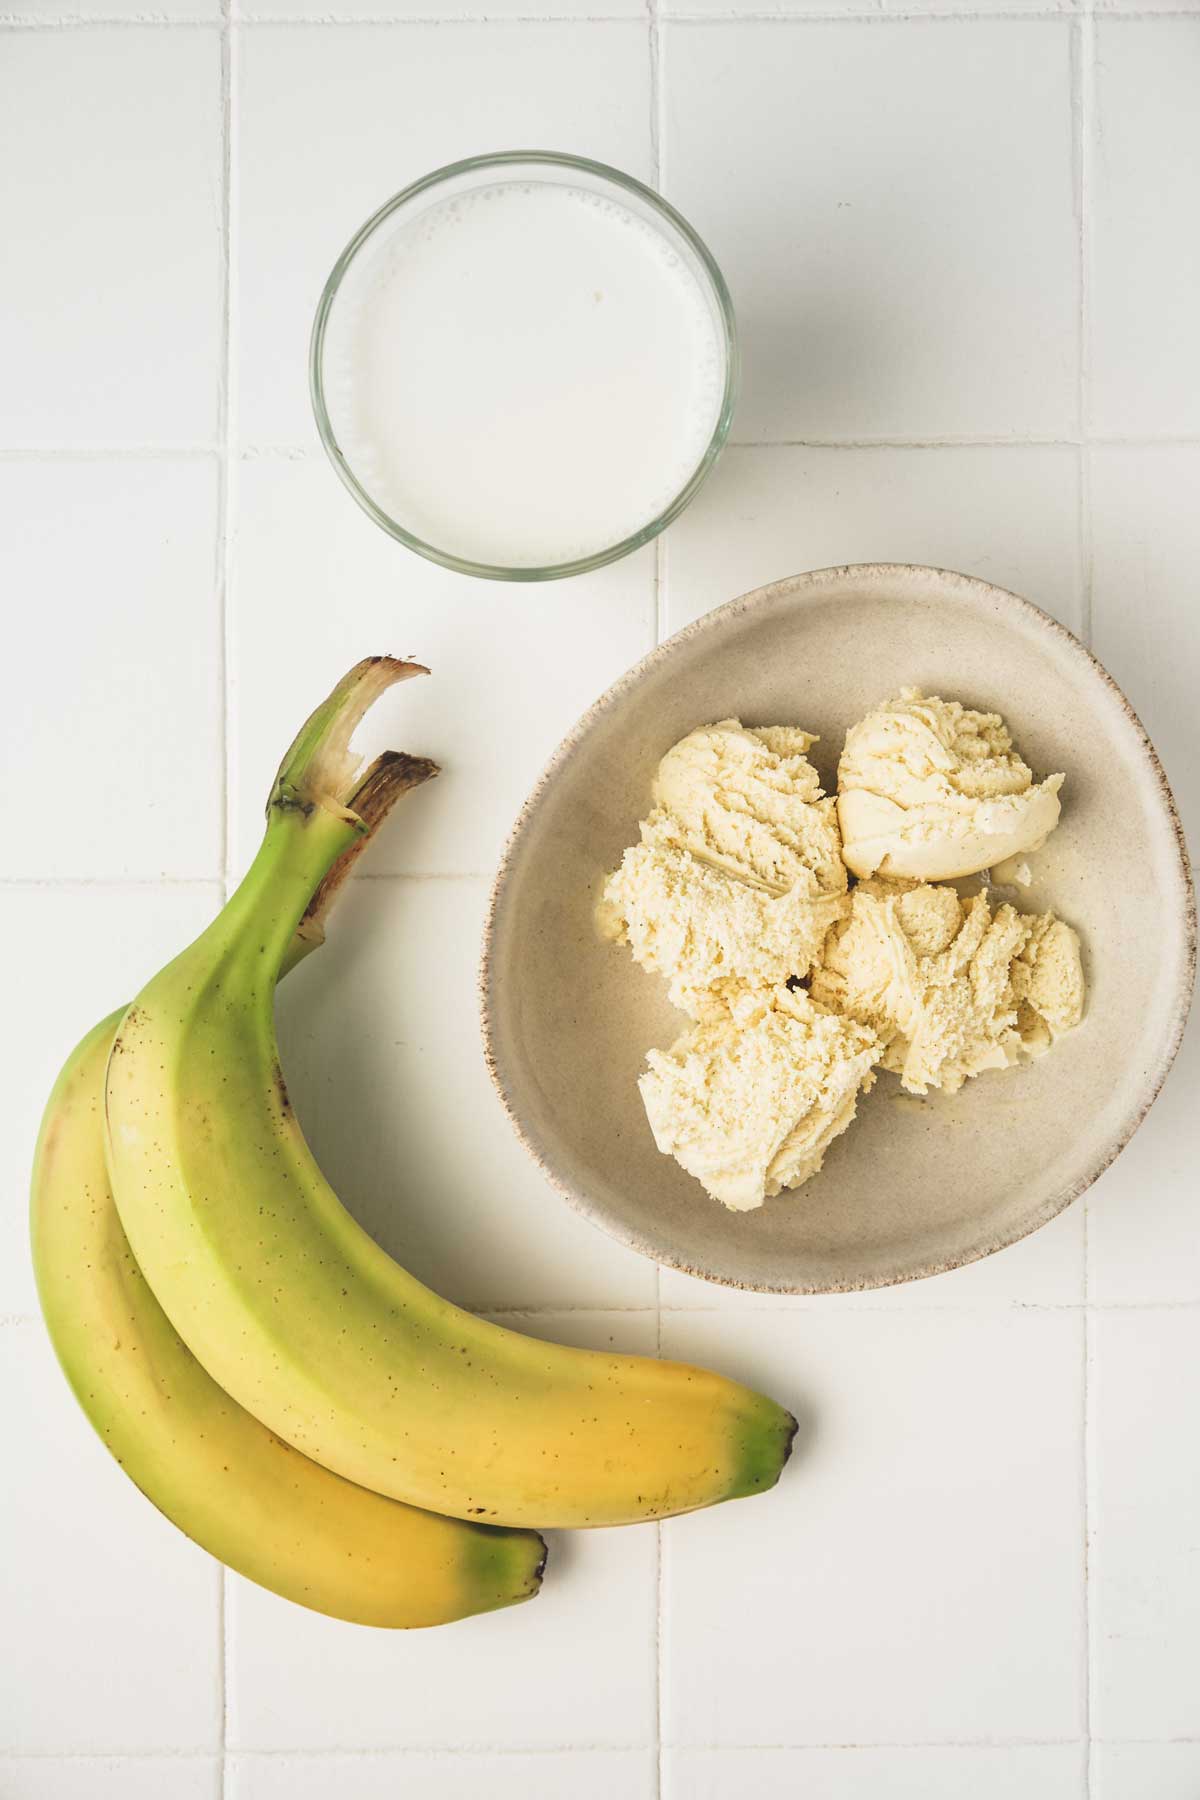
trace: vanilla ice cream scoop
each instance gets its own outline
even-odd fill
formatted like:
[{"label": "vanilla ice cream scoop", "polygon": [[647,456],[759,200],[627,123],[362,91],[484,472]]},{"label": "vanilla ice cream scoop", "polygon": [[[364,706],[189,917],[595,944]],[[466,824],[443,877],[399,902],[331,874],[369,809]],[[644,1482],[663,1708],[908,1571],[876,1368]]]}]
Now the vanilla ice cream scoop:
[{"label": "vanilla ice cream scoop", "polygon": [[627,850],[619,868],[607,879],[597,917],[604,934],[629,946],[641,967],[668,978],[672,1001],[696,1019],[718,1012],[745,990],[774,986],[806,975],[831,925],[848,910],[847,884],[834,800],[823,796],[817,772],[806,759],[813,735],[792,727],[745,728],[732,718],[690,733],[664,755],[654,782],[655,807],[640,826],[641,841]]},{"label": "vanilla ice cream scoop", "polygon": [[742,881],[755,882],[779,894],[811,876],[822,893],[846,891],[833,801],[824,799],[818,774],[806,756],[817,738],[797,726],[743,728],[737,719],[727,719],[689,733],[662,757],[652,791],[658,809],[652,820],[655,834]]},{"label": "vanilla ice cream scoop", "polygon": [[886,1045],[883,1066],[901,1075],[902,1086],[919,1095],[934,1087],[953,1094],[971,1076],[1044,1053],[1057,1037],[1079,1025],[1085,1004],[1079,938],[1052,914],[1022,914],[1006,903],[993,910],[984,894],[963,901],[952,888],[874,878],[860,882],[853,891],[850,917],[832,928],[822,962],[813,972],[810,991],[816,1003],[867,1024]]},{"label": "vanilla ice cream scoop", "polygon": [[1041,847],[1058,822],[1063,774],[1053,774],[1038,784],[1016,750],[1001,718],[907,688],[875,709],[848,732],[838,770],[838,811],[845,863],[856,876],[909,877],[925,882],[968,875]]},{"label": "vanilla ice cream scoop", "polygon": [[874,1031],[853,1020],[838,1018],[815,1007],[805,993],[784,988],[744,995],[730,1013],[693,1026],[667,1051],[650,1050],[639,1086],[658,1149],[672,1156],[717,1199],[732,1210],[754,1210],[783,1189],[798,1187],[820,1169],[829,1144],[853,1122],[858,1094],[870,1086],[882,1046]]}]

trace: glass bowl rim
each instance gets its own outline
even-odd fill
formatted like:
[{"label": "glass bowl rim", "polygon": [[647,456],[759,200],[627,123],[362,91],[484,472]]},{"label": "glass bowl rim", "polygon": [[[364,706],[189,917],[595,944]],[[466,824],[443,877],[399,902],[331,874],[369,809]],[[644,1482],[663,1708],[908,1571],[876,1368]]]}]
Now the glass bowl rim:
[{"label": "glass bowl rim", "polygon": [[[660,195],[640,180],[610,165],[570,153],[535,150],[513,150],[473,156],[441,166],[402,189],[385,202],[356,231],[335,262],[321,292],[310,336],[308,373],[311,402],[322,446],[340,479],[369,517],[392,537],[430,561],[460,573],[487,579],[526,582],[551,580],[589,572],[615,561],[652,541],[685,509],[711,471],[727,440],[738,393],[740,360],[734,307],[724,276],[706,245],[686,219]],[[580,558],[552,564],[518,566],[488,563],[458,556],[416,536],[388,514],[370,495],[350,466],[336,436],[325,400],[323,354],[327,328],[342,282],[353,261],[381,225],[416,196],[463,174],[530,164],[581,171],[633,194],[678,233],[696,256],[714,298],[722,329],[725,352],[725,379],[719,412],[709,442],[695,469],[671,501],[638,530],[610,546]]]}]

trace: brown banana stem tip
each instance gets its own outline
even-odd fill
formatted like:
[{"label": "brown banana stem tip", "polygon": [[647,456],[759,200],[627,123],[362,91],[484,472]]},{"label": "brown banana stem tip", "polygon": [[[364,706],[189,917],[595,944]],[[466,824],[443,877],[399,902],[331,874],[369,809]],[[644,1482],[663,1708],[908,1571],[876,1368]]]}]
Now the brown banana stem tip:
[{"label": "brown banana stem tip", "polygon": [[349,808],[358,815],[367,829],[341,855],[321,881],[297,929],[298,936],[315,945],[323,942],[328,916],[356,861],[401,795],[439,774],[439,766],[430,759],[393,751],[384,751],[368,768],[348,801]]}]

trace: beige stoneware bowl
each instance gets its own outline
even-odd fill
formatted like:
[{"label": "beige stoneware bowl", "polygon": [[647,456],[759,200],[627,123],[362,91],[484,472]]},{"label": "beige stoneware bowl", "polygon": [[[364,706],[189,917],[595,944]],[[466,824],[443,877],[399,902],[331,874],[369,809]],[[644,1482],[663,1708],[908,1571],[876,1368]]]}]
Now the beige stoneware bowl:
[{"label": "beige stoneware bowl", "polygon": [[[1178,817],[1158,758],[1121,691],[1072,635],[1027,602],[981,581],[921,566],[865,565],[810,572],[758,590],[700,619],[641,662],[593,706],[558,750],[519,817],[496,878],[484,945],[482,996],[485,1053],[515,1130],[551,1182],[599,1227],[658,1261],[714,1281],[766,1291],[819,1292],[884,1286],[960,1266],[1016,1241],[1046,1223],[1092,1183],[1130,1139],[1157,1094],[1181,1037],[1195,970],[1195,908]],[[1004,714],[1035,774],[1065,770],[1063,823],[1033,863],[1034,887],[1003,894],[1028,910],[1053,906],[1081,932],[1090,992],[1085,1024],[1039,1063],[974,1079],[955,1097],[909,1098],[884,1074],[812,1182],[744,1215],[726,1211],[655,1147],[635,1084],[648,1046],[669,1044],[685,1022],[666,1001],[664,985],[596,935],[592,912],[602,878],[637,834],[658,759],[687,730],[732,714],[748,724],[795,723],[822,734],[813,756],[830,790],[845,728],[875,702],[905,683]]]}]

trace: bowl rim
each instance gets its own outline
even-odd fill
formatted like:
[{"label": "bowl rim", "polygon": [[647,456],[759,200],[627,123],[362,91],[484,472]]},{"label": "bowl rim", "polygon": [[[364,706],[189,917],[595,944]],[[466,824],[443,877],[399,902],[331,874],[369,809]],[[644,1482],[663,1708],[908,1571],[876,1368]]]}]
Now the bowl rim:
[{"label": "bowl rim", "polygon": [[[1094,1184],[1132,1139],[1160,1092],[1180,1046],[1190,1010],[1197,966],[1197,902],[1182,822],[1161,759],[1128,697],[1088,646],[1064,624],[1020,595],[982,579],[932,565],[875,562],[834,565],[782,578],[749,591],[699,616],[641,658],[589,706],[553,752],[519,811],[502,850],[487,900],[478,973],[478,995],[484,1058],[490,1079],[517,1137],[550,1185],[599,1230],[659,1264],[723,1287],[775,1294],[854,1292],[897,1286],[969,1265],[1034,1234]],[[816,1284],[753,1284],[690,1263],[681,1254],[610,1219],[601,1207],[556,1168],[548,1148],[526,1124],[508,1088],[496,1050],[495,949],[512,865],[538,808],[557,777],[578,752],[595,722],[684,644],[711,631],[715,623],[766,610],[782,599],[813,598],[831,585],[849,580],[864,583],[923,576],[972,607],[1015,617],[1056,640],[1110,692],[1138,741],[1174,840],[1176,894],[1162,897],[1182,924],[1184,953],[1170,1005],[1173,1025],[1154,1066],[1146,1072],[1139,1104],[1087,1170],[1052,1194],[1033,1219],[968,1248],[964,1253],[877,1277]]]}]

